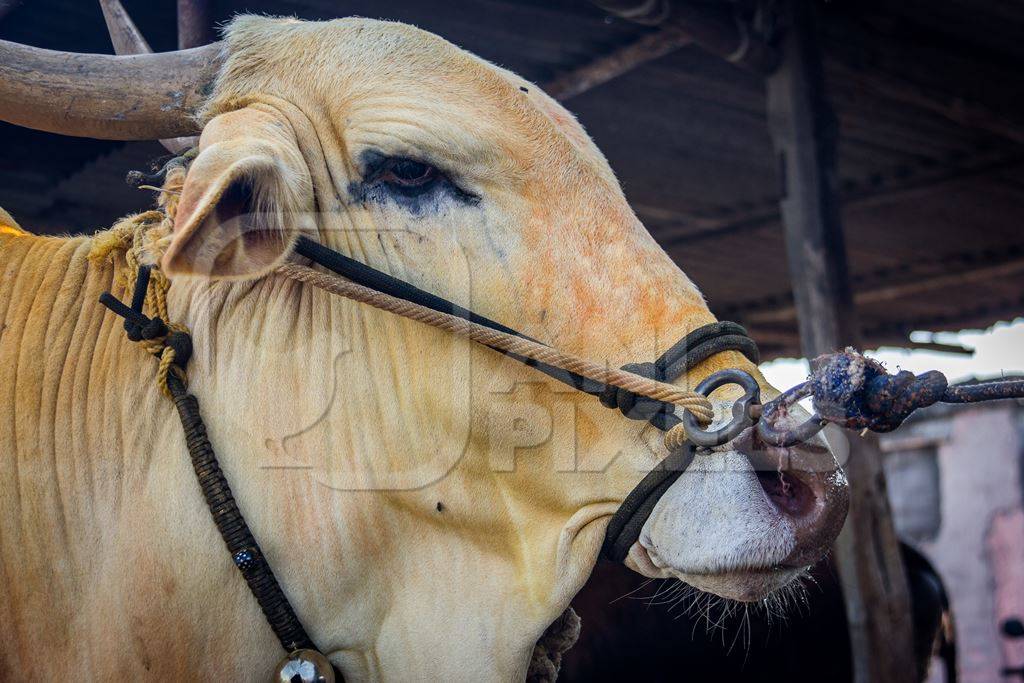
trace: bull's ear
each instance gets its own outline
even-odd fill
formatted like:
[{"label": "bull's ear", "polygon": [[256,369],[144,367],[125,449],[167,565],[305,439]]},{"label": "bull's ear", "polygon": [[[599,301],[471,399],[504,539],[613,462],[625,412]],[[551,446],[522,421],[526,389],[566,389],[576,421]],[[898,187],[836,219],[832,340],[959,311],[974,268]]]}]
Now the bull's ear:
[{"label": "bull's ear", "polygon": [[214,279],[250,279],[262,276],[284,261],[300,233],[315,230],[309,174],[290,126],[272,113],[247,108],[218,116],[207,125],[201,138],[200,152],[189,168],[178,204],[171,241],[162,259],[162,267],[167,274],[207,277]]}]

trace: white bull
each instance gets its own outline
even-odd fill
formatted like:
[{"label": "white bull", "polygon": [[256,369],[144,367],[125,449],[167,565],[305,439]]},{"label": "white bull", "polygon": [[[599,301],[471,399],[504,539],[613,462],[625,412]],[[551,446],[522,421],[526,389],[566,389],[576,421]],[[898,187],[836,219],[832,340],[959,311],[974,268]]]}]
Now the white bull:
[{"label": "white bull", "polygon": [[[524,677],[534,643],[585,582],[597,558],[608,519],[649,467],[667,455],[655,429],[599,407],[593,398],[541,384],[535,371],[428,327],[341,299],[273,274],[302,234],[562,349],[615,365],[651,359],[688,331],[714,320],[698,290],[657,245],[630,209],[607,162],[572,116],[537,87],[428,33],[401,24],[351,19],[318,24],[244,16],[231,23],[222,52],[202,63],[219,74],[211,93],[203,92],[201,144],[183,185],[172,234],[153,249],[171,279],[170,318],[190,326],[197,344],[189,375],[230,483],[274,570],[310,635],[351,680],[511,680]],[[255,680],[267,675],[282,653],[224,548],[199,493],[174,410],[152,381],[154,361],[126,339],[119,321],[95,302],[104,289],[124,297],[123,264],[87,260],[102,238],[32,237],[6,217],[0,235],[0,563],[2,567],[0,677],[6,680]],[[648,577],[673,577],[726,597],[752,602],[785,585],[826,550],[846,514],[845,482],[827,449],[814,443],[791,450],[787,487],[755,472],[743,451],[756,450],[748,435],[699,459],[660,500],[626,563]],[[86,109],[51,115],[35,84],[0,68],[0,94],[25,91],[0,105],[0,118],[78,134],[158,138],[187,133],[190,125],[174,107],[141,104],[101,125],[106,109],[127,104],[75,95]],[[724,366],[758,371],[738,353],[719,353],[677,381],[689,387]],[[81,69],[69,89],[93,83]],[[171,55],[136,60],[139,70]]]}]

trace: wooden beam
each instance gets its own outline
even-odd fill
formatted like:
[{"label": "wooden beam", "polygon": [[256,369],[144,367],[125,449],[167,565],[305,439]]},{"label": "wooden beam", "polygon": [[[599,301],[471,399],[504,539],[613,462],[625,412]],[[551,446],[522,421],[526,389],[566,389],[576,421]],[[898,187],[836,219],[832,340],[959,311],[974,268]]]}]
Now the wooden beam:
[{"label": "wooden beam", "polygon": [[795,330],[791,332],[772,330],[759,330],[752,336],[759,345],[764,345],[779,346],[794,349],[798,347],[798,336]]},{"label": "wooden beam", "polygon": [[201,46],[214,42],[214,35],[211,10],[209,0],[177,0],[177,25],[178,45],[179,49],[186,49]]},{"label": "wooden beam", "polygon": [[1024,258],[1012,258],[1002,262],[980,267],[967,269],[957,272],[945,273],[929,277],[917,278],[871,289],[855,296],[856,303],[884,303],[914,295],[931,292],[937,289],[952,287],[988,280],[1016,275],[1024,272]]},{"label": "wooden beam", "polygon": [[950,344],[932,341],[922,342],[909,341],[903,344],[898,344],[903,348],[907,348],[913,350],[921,350],[960,355],[973,356],[975,352],[974,349],[956,344]]},{"label": "wooden beam", "polygon": [[964,329],[970,327],[988,326],[995,320],[1010,320],[1020,317],[1024,308],[1024,296],[1014,298],[1004,298],[994,301],[980,300],[977,305],[967,309],[960,308],[951,314],[931,315],[896,321],[886,321],[870,326],[865,326],[864,335],[876,339],[901,335],[906,335],[915,330],[928,329]]},{"label": "wooden beam", "polygon": [[631,202],[631,207],[642,220],[660,223],[676,224],[701,228],[716,227],[720,222],[694,212],[690,212],[677,209],[671,209],[639,202]]},{"label": "wooden beam", "polygon": [[[913,197],[918,194],[939,191],[947,184],[1021,166],[1024,162],[1024,157],[1016,154],[1008,156],[1002,152],[994,154],[984,154],[955,166],[916,172],[906,177],[880,178],[877,182],[854,185],[839,194],[842,208],[861,207]],[[737,212],[722,218],[708,218],[658,207],[638,206],[637,211],[642,218],[694,226],[699,229],[660,238],[659,243],[667,250],[684,245],[691,247],[697,243],[757,229],[782,219],[778,204],[765,204],[743,212]]]},{"label": "wooden beam", "polygon": [[[847,345],[858,345],[859,333],[848,276],[836,187],[836,120],[825,95],[820,50],[817,44],[812,4],[801,0],[782,0],[776,4],[763,3],[765,13],[776,9],[782,30],[780,67],[767,78],[768,120],[782,183],[780,205],[803,354],[812,359]],[[856,683],[901,683],[915,678],[908,588],[886,494],[877,439],[851,438],[846,470],[850,484],[851,510],[834,550],[844,594]]]},{"label": "wooden beam", "polygon": [[[857,291],[853,297],[855,304],[862,305],[889,302],[911,296],[930,292],[944,288],[976,283],[1001,277],[1006,277],[1024,273],[1024,258],[1014,257],[1001,262],[991,263],[984,266],[967,268],[958,271],[946,272],[925,276],[913,276],[900,281],[880,284]],[[745,323],[753,325],[791,321],[797,314],[797,308],[790,303],[773,309],[755,310],[747,314],[740,313]]]},{"label": "wooden beam", "polygon": [[[829,41],[827,67],[830,84],[841,85],[852,93],[873,93],[892,103],[905,105],[912,110],[925,110],[970,130],[983,131],[1017,142],[1024,140],[1024,119],[1019,104],[1022,91],[1018,65],[997,51],[974,47],[955,38],[953,32],[943,36],[932,29],[923,31],[915,22],[893,21],[901,12],[882,3],[860,12],[831,11],[821,39]],[[966,4],[956,12],[966,24],[972,20],[972,13]]]},{"label": "wooden beam", "polygon": [[[764,75],[770,74],[778,60],[777,50],[749,27],[749,22],[720,4],[674,0],[590,0],[606,12],[636,23],[677,28],[691,37],[694,43],[707,51],[750,71]],[[936,114],[966,128],[980,130],[1020,143],[1024,143],[1024,117],[1010,111],[1000,111],[989,103],[922,86],[908,79],[876,67],[859,68],[841,58],[833,56],[827,59],[828,68],[839,84],[871,92],[885,98]]]},{"label": "wooden beam", "polygon": [[665,27],[653,33],[646,34],[634,42],[555,78],[543,86],[545,91],[554,98],[564,101],[604,84],[630,71],[643,64],[665,56],[693,42],[688,36],[675,27]]},{"label": "wooden beam", "polygon": [[[891,333],[884,336],[874,338],[866,344],[865,349],[879,348],[884,346],[910,350],[921,350],[960,355],[973,356],[974,350],[964,346],[947,344],[935,342],[915,342],[908,339],[905,333]],[[801,357],[800,351],[795,332],[791,335],[775,332],[765,332],[759,329],[748,327],[748,330],[757,341],[762,350],[761,359],[765,362],[784,357]]]},{"label": "wooden beam", "polygon": [[735,13],[714,3],[698,3],[681,0],[670,2],[666,0],[590,0],[604,11],[620,18],[642,24],[676,28],[690,37],[696,45],[742,68],[761,74],[767,74],[773,69],[777,59],[776,51],[748,29]]},{"label": "wooden beam", "polygon": [[829,71],[847,87],[861,88],[886,99],[915,107],[938,115],[966,128],[983,131],[1017,143],[1024,143],[1024,118],[1002,114],[987,104],[920,86],[876,68],[859,69],[832,58],[829,62]]}]

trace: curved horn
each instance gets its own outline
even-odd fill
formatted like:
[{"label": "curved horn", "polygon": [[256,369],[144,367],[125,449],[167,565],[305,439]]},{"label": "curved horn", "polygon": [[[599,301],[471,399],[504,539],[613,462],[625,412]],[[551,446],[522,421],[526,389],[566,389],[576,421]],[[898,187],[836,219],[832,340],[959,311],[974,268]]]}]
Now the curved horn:
[{"label": "curved horn", "polygon": [[21,126],[60,134],[116,140],[148,140],[195,134],[199,128],[191,118],[207,94],[223,58],[221,43],[176,52],[122,56],[71,53],[41,49],[0,40],[0,120]]}]

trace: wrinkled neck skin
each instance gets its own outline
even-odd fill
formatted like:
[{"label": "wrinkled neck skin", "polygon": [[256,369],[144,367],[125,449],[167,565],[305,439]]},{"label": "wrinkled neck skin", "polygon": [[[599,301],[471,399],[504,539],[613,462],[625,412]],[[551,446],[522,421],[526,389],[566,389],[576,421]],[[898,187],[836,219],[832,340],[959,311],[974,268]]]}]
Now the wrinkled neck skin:
[{"label": "wrinkled neck skin", "polygon": [[[603,408],[594,400],[466,340],[273,276],[248,284],[175,283],[171,302],[195,332],[197,352],[189,373],[242,508],[313,640],[353,679],[522,679],[536,640],[584,584],[598,555],[607,522],[627,493],[665,453],[658,431]],[[617,187],[600,178],[590,207],[564,205],[565,199],[539,185],[524,188],[530,215],[483,203],[473,212],[475,224],[431,214],[429,220],[384,206],[368,212],[343,179],[329,174],[322,158],[344,153],[326,147],[336,139],[281,101],[262,105],[296,128],[299,140],[320,140],[324,150],[304,150],[319,208],[316,240],[566,351],[611,364],[652,360],[686,332],[713,320],[700,295],[631,214]],[[679,381],[691,386],[718,367],[754,368],[736,354],[726,352]],[[510,214],[529,229],[502,229]]]}]

